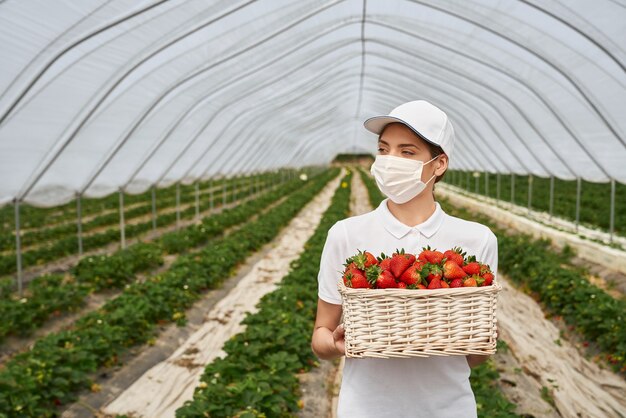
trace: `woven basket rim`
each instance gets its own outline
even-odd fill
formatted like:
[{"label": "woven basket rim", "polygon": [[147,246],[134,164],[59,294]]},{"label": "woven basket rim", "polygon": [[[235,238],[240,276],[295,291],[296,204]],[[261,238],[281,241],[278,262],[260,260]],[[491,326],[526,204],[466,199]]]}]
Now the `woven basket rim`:
[{"label": "woven basket rim", "polygon": [[452,295],[478,293],[497,293],[503,289],[497,278],[497,275],[494,275],[494,279],[491,285],[487,286],[473,287],[444,288],[438,289],[408,289],[392,288],[378,289],[356,288],[351,288],[344,285],[342,276],[337,281],[339,291],[341,295],[352,296],[367,296],[367,295],[380,297],[385,295],[390,296],[419,296]]}]

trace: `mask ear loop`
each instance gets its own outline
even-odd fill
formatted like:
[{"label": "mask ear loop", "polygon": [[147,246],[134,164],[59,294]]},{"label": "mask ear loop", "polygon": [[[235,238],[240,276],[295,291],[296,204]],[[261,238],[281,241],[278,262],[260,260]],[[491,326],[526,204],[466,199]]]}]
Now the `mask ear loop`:
[{"label": "mask ear loop", "polygon": [[[432,159],[425,163],[423,165],[427,164],[438,158],[438,157],[443,154],[440,154],[436,156],[432,158]],[[436,177],[436,176],[434,173],[433,176],[426,182],[423,184],[428,184],[432,179]]]}]

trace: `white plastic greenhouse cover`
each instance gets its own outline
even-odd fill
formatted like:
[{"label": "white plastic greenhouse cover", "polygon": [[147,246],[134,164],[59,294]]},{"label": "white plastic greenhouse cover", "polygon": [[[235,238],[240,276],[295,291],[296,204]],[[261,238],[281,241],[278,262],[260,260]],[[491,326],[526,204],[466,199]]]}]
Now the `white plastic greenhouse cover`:
[{"label": "white plastic greenhouse cover", "polygon": [[376,151],[375,137],[361,126],[366,117],[387,112],[401,102],[424,97],[447,111],[457,131],[456,153],[451,158],[451,168],[589,180],[626,182],[626,5],[624,0],[544,0],[276,1],[0,0],[0,206],[16,200],[47,207],[67,202],[77,196],[100,197],[122,189],[132,194],[181,181],[185,184],[219,174],[251,173],[286,166],[296,167],[328,163],[337,152]]}]

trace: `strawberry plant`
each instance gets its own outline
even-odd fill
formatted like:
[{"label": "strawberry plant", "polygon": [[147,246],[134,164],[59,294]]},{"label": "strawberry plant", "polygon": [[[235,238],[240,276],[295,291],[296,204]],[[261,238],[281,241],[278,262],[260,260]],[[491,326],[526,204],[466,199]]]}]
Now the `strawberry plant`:
[{"label": "strawberry plant", "polygon": [[[283,279],[276,290],[263,296],[257,306],[259,310],[254,314],[248,315],[243,321],[247,329],[229,340],[224,346],[227,357],[217,359],[207,366],[191,401],[187,401],[176,413],[177,418],[202,416],[229,417],[242,413],[249,407],[269,416],[294,416],[299,410],[298,401],[299,397],[298,380],[294,374],[310,370],[317,360],[310,349],[310,339],[313,329],[317,299],[317,282],[309,279],[317,274],[321,254],[328,229],[337,221],[348,216],[350,188],[339,187],[315,232],[305,245],[306,250],[291,265],[291,270]],[[341,181],[350,185],[351,172]]]},{"label": "strawberry plant", "polygon": [[36,342],[31,350],[17,355],[5,363],[0,372],[0,416],[15,417],[29,416],[50,417],[59,415],[59,406],[75,400],[78,390],[91,388],[91,374],[103,366],[113,364],[119,356],[130,347],[147,341],[157,333],[157,324],[182,318],[180,314],[202,295],[201,290],[219,286],[245,258],[277,235],[287,222],[297,214],[305,204],[311,200],[336,173],[338,169],[332,169],[314,178],[270,211],[260,216],[226,237],[212,242],[196,254],[187,254],[179,257],[168,271],[150,278],[144,282],[130,284],[120,296],[107,302],[103,307],[84,316],[71,329],[50,334]]}]

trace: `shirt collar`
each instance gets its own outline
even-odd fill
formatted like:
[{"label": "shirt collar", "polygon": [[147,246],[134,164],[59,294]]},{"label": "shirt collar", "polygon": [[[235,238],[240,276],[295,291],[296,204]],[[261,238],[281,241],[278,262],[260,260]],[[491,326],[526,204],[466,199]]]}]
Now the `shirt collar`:
[{"label": "shirt collar", "polygon": [[429,238],[438,230],[444,220],[445,214],[439,203],[435,200],[436,208],[433,214],[423,222],[414,226],[409,226],[403,223],[394,216],[390,211],[387,205],[389,198],[385,198],[379,205],[376,210],[385,228],[397,238],[401,238],[412,230],[414,229],[419,231],[423,235]]}]

